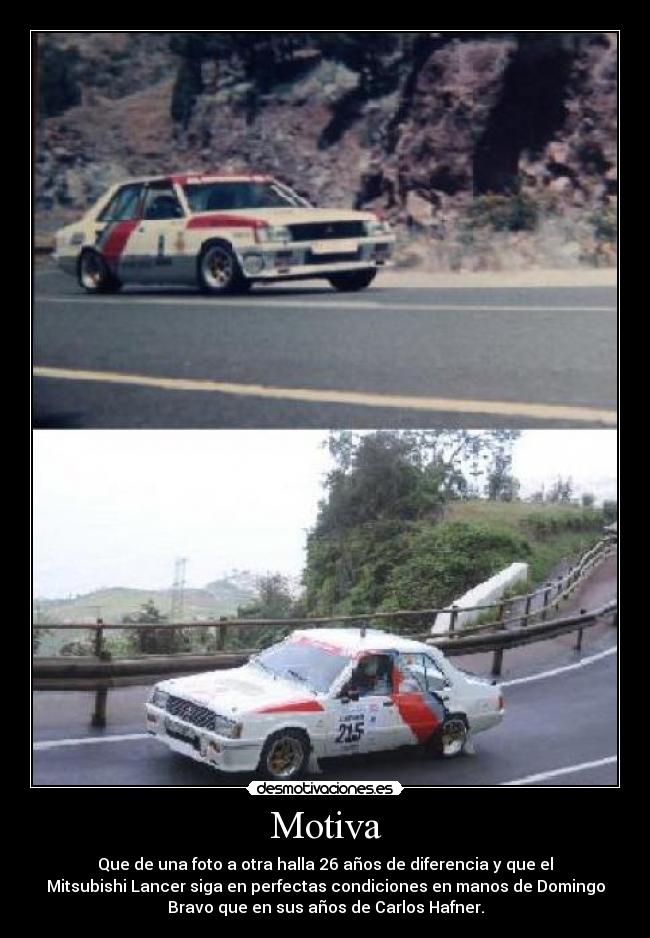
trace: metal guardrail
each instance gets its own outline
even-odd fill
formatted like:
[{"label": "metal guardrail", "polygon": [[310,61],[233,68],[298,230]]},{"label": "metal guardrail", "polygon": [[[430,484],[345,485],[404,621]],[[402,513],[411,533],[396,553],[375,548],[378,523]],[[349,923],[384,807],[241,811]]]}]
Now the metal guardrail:
[{"label": "metal guardrail", "polygon": [[[36,660],[33,671],[33,685],[35,690],[95,690],[95,695],[91,726],[102,728],[106,726],[108,692],[110,688],[152,681],[166,675],[173,676],[241,666],[257,648],[231,654],[227,653],[192,655],[146,656],[136,659],[103,660],[74,657]],[[583,630],[594,625],[604,617],[611,616],[613,627],[618,625],[617,602],[612,602],[593,610],[582,610],[578,615],[542,622],[535,625],[503,630],[486,634],[450,637],[435,643],[429,633],[418,637],[426,640],[450,656],[464,655],[493,652],[492,675],[498,677],[501,672],[504,650],[574,632],[578,633],[575,649],[581,650]]]},{"label": "metal guardrail", "polygon": [[[395,617],[410,617],[454,611],[453,607],[443,610],[418,610],[360,616],[330,617],[326,619],[272,620],[225,620],[214,625],[219,631],[216,653],[159,655],[146,655],[128,659],[112,658],[103,647],[104,629],[134,629],[138,624],[105,624],[101,622],[49,628],[93,629],[95,636],[95,657],[67,656],[35,658],[33,662],[33,686],[35,690],[95,690],[95,706],[91,722],[93,726],[105,727],[108,690],[113,687],[138,684],[167,675],[172,676],[241,666],[259,648],[241,649],[230,652],[224,650],[226,629],[232,626],[259,626],[330,625],[334,622],[347,623]],[[611,541],[601,541],[591,550],[555,584],[549,583],[539,590],[499,603],[472,609],[499,609],[501,615],[492,622],[432,636],[429,631],[409,636],[436,646],[448,656],[493,652],[492,673],[496,678],[501,675],[504,650],[574,632],[578,632],[575,649],[580,651],[584,629],[592,626],[605,617],[612,616],[612,625],[618,625],[617,601],[612,602],[593,610],[582,610],[576,615],[548,620],[549,608],[555,607],[583,581],[589,571],[611,552]],[[206,628],[207,623],[142,625],[143,629],[186,629],[190,627]],[[524,611],[518,615],[506,619],[503,614],[507,604],[524,601]],[[542,601],[538,610],[531,609],[531,602],[541,594]],[[556,593],[551,602],[549,595],[554,589]],[[540,621],[530,624],[536,616]]]}]

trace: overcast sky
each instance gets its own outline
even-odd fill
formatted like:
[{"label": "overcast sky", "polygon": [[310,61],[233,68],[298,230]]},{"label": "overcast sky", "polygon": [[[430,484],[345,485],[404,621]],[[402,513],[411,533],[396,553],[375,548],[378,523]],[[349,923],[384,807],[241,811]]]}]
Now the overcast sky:
[{"label": "overcast sky", "polygon": [[[262,573],[275,570],[297,577],[303,568],[306,530],[313,525],[324,477],[330,466],[329,454],[321,447],[326,431],[199,431],[42,431],[34,435],[34,592],[37,597],[60,597],[108,586],[126,586],[153,589],[171,586],[175,558],[187,557],[187,586],[201,586],[235,568]],[[616,497],[616,432],[608,430],[524,431],[514,450],[514,474],[520,479],[524,496],[560,476],[572,476],[577,491],[593,491],[599,499]]]}]

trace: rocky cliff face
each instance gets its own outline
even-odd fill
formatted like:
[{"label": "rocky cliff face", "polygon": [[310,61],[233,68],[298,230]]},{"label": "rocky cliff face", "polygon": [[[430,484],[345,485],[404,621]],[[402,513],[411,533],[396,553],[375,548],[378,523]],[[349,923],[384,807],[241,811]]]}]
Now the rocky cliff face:
[{"label": "rocky cliff face", "polygon": [[344,53],[322,34],[288,34],[287,46],[257,47],[253,56],[234,45],[211,43],[211,33],[197,45],[162,34],[58,34],[40,36],[40,64],[67,56],[66,70],[78,93],[71,106],[39,121],[37,131],[35,198],[38,227],[51,227],[85,207],[111,182],[129,175],[183,169],[249,169],[272,173],[318,203],[352,205],[379,210],[399,226],[402,263],[454,269],[613,262],[615,241],[617,128],[617,40],[612,34],[401,34],[366,52],[363,43]]}]

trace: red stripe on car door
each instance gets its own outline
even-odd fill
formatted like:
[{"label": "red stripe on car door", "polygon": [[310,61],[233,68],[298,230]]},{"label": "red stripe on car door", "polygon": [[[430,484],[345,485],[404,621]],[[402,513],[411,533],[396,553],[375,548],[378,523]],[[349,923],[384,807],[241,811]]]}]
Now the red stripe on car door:
[{"label": "red stripe on car door", "polygon": [[423,743],[431,737],[441,721],[437,717],[430,706],[428,706],[423,694],[419,692],[410,692],[400,693],[399,688],[402,679],[402,675],[396,665],[393,669],[393,686],[396,690],[391,697],[397,708],[401,718],[417,738],[418,742]]},{"label": "red stripe on car door", "polygon": [[101,248],[102,254],[108,263],[112,265],[117,265],[125,249],[129,239],[134,230],[139,225],[139,220],[130,220],[112,223],[109,228],[105,239],[102,244]]}]

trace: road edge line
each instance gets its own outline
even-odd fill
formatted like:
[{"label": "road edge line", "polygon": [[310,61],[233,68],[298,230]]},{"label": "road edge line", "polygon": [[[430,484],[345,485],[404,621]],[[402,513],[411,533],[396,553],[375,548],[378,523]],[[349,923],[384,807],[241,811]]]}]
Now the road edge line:
[{"label": "road edge line", "polygon": [[518,779],[500,783],[503,786],[521,786],[548,779],[549,778],[575,773],[608,764],[616,763],[619,760],[617,754],[600,759],[564,767],[535,774]]}]

